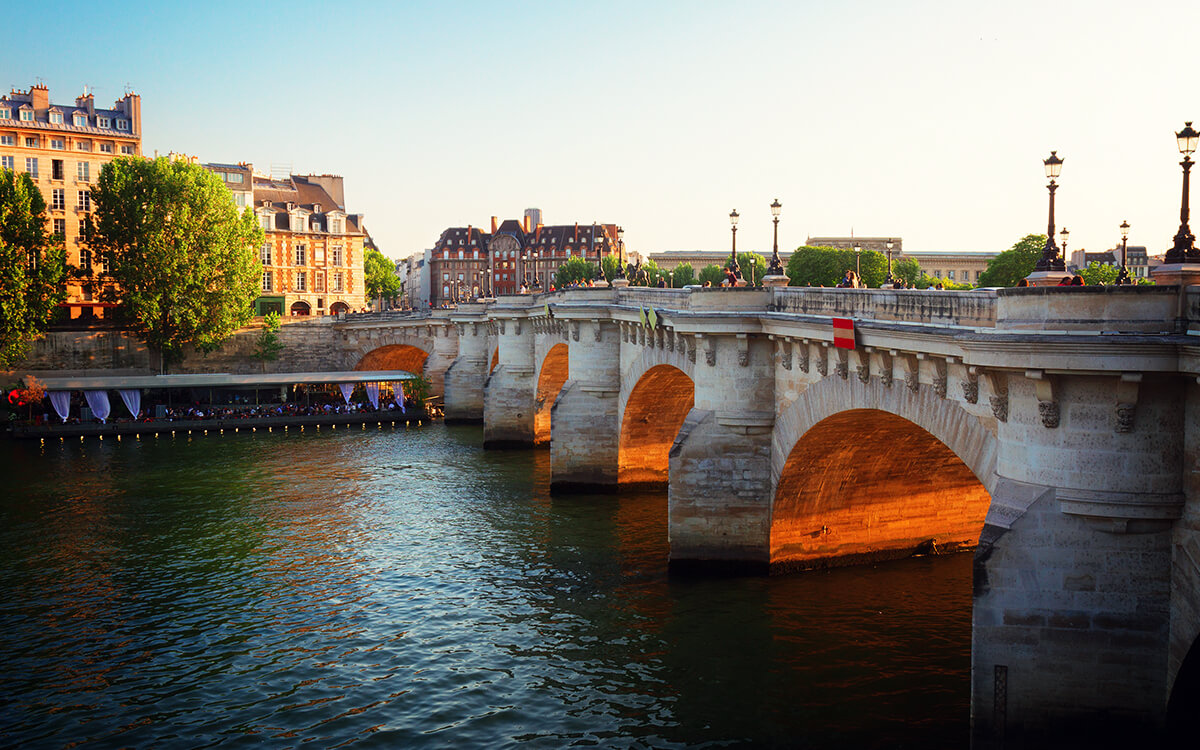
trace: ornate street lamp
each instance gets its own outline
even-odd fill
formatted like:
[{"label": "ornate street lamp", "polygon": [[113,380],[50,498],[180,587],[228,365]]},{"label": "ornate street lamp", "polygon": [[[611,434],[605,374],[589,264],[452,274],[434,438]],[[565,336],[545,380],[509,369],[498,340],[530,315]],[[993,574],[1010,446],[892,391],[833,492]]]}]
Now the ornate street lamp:
[{"label": "ornate street lamp", "polygon": [[861,264],[860,260],[862,247],[857,243],[853,247],[856,258],[856,275],[858,278],[859,283],[861,283]]},{"label": "ornate street lamp", "polygon": [[892,270],[892,253],[894,246],[894,241],[889,238],[886,243],[887,265],[887,276],[884,282],[894,288],[897,281],[893,275]]},{"label": "ornate street lamp", "polygon": [[596,233],[596,226],[594,223],[591,237],[591,241],[595,247],[597,254],[597,271],[594,280],[594,285],[599,287],[602,283],[608,283],[603,268],[603,250],[604,244],[599,242]]},{"label": "ornate street lamp", "polygon": [[770,206],[773,218],[774,229],[773,240],[773,251],[767,274],[775,276],[781,276],[785,274],[778,252],[778,228],[781,205],[777,197]]},{"label": "ornate street lamp", "polygon": [[729,219],[731,224],[732,238],[732,243],[731,256],[729,268],[737,279],[741,281],[742,277],[736,255],[736,233],[739,214],[735,208],[729,215]]},{"label": "ornate street lamp", "polygon": [[1067,251],[1067,245],[1069,234],[1069,230],[1064,227],[1059,233],[1061,240],[1061,252],[1065,262]]},{"label": "ornate street lamp", "polygon": [[1186,121],[1184,129],[1176,134],[1178,149],[1185,157],[1180,163],[1183,170],[1182,197],[1180,215],[1181,225],[1175,237],[1173,247],[1165,253],[1164,264],[1174,264],[1200,262],[1200,253],[1195,246],[1195,238],[1188,225],[1189,215],[1189,189],[1190,169],[1193,163],[1189,155],[1196,150],[1200,138],[1200,134],[1191,127],[1192,121]]},{"label": "ornate street lamp", "polygon": [[615,278],[626,279],[623,251],[623,243],[624,231],[622,227],[618,227],[617,232],[618,258],[618,266]]},{"label": "ornate street lamp", "polygon": [[1122,241],[1122,251],[1120,272],[1115,283],[1118,285],[1127,285],[1132,283],[1127,267],[1127,242],[1130,226],[1126,220],[1120,226]]},{"label": "ornate street lamp", "polygon": [[1065,263],[1054,240],[1055,221],[1054,216],[1054,198],[1057,187],[1056,179],[1061,172],[1062,166],[1064,160],[1057,156],[1056,151],[1052,151],[1050,157],[1044,160],[1045,173],[1049,181],[1048,185],[1049,197],[1049,211],[1047,239],[1042,256],[1035,265],[1035,271],[1056,271],[1065,272]]}]

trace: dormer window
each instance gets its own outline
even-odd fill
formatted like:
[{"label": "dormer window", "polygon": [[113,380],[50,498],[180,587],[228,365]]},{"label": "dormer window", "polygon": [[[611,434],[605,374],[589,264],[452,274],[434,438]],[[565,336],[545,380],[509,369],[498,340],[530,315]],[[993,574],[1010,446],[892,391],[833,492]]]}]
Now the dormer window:
[{"label": "dormer window", "polygon": [[264,231],[271,230],[272,228],[272,215],[268,213],[264,213],[260,215],[260,222],[261,226]]},{"label": "dormer window", "polygon": [[7,120],[12,119],[11,112],[10,108],[0,108],[0,120]]},{"label": "dormer window", "polygon": [[296,232],[301,232],[306,231],[306,217],[298,214],[293,214],[291,217],[291,231]]},{"label": "dormer window", "polygon": [[331,217],[328,220],[329,232],[335,234],[341,234],[343,231],[342,219]]},{"label": "dormer window", "polygon": [[97,116],[97,127],[108,129],[111,128],[111,118],[103,116]]},{"label": "dormer window", "polygon": [[73,125],[77,127],[83,127],[87,126],[87,115],[80,113],[76,113],[73,117]]},{"label": "dormer window", "polygon": [[63,113],[53,111],[49,113],[49,119],[52,124],[63,124],[64,120]]},{"label": "dormer window", "polygon": [[129,121],[124,119],[117,119],[116,124],[117,130],[123,131],[127,131],[129,128]]},{"label": "dormer window", "polygon": [[20,109],[20,120],[26,122],[32,122],[34,119],[34,113],[32,109]]}]

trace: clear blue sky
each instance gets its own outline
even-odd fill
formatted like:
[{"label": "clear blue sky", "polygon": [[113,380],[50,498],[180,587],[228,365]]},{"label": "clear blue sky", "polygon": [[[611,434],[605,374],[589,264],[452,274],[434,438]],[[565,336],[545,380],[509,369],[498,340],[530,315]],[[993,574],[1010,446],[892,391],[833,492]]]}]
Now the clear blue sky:
[{"label": "clear blue sky", "polygon": [[1178,226],[1180,172],[1174,134],[1187,118],[1200,121],[1200,3],[1190,2],[616,2],[243,3],[22,3],[5,11],[7,38],[0,56],[0,85],[25,88],[39,79],[50,87],[51,101],[71,101],[87,83],[106,106],[129,85],[143,97],[144,150],[189,153],[205,161],[251,161],[260,169],[290,163],[294,171],[343,174],[349,211],[361,213],[384,253],[398,259],[431,245],[447,225],[486,225],[492,215],[518,218],[525,207],[541,207],[547,223],[619,222],[631,250],[728,249],[730,208],[740,211],[739,249],[771,250],[770,201],[782,201],[781,247],[795,247],[811,235],[895,235],[911,250],[1003,250],[1025,233],[1045,231],[1046,191],[1041,161],[1054,148],[1066,159],[1058,193],[1058,217],[1071,231],[1071,249],[1112,247],[1123,219],[1132,224],[1131,243],[1165,251]]}]

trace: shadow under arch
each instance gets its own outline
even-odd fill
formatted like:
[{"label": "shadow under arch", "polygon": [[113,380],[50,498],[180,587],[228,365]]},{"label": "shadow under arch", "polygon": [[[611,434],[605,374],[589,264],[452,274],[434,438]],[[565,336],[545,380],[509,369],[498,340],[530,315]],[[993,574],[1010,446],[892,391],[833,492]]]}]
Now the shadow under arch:
[{"label": "shadow under arch", "polygon": [[1193,741],[1200,735],[1200,686],[1200,636],[1192,644],[1179,669],[1169,697],[1166,716],[1166,727],[1168,738],[1180,741],[1173,746],[1184,747],[1183,740]]},{"label": "shadow under arch", "polygon": [[622,421],[618,447],[618,483],[623,486],[652,487],[666,487],[668,480],[668,464],[669,452],[684,421],[694,404],[694,382],[686,373],[673,365],[659,364],[647,369],[635,384],[626,402]]},{"label": "shadow under arch", "polygon": [[425,364],[429,356],[428,352],[414,346],[402,344],[395,344],[380,347],[366,353],[355,366],[353,370],[401,370],[416,374],[423,374]]},{"label": "shadow under arch", "polygon": [[992,498],[972,469],[943,442],[915,422],[880,409],[859,408],[838,412],[817,422],[797,440],[788,455],[778,479],[771,513],[770,556],[772,570],[804,569],[903,557],[922,552],[936,553],[976,547]]},{"label": "shadow under arch", "polygon": [[534,424],[534,445],[548,445],[551,438],[551,412],[556,399],[569,375],[568,345],[564,343],[556,343],[547,353],[540,368],[535,399]]}]

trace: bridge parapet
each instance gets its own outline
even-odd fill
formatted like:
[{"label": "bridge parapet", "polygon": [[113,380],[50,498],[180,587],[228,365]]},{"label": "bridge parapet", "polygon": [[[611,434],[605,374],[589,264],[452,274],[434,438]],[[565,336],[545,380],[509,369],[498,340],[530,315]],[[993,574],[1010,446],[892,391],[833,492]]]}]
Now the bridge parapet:
[{"label": "bridge parapet", "polygon": [[773,290],[773,306],[776,311],[812,315],[976,327],[992,327],[996,326],[997,306],[996,292],[991,291],[956,292],[929,290],[895,290],[782,287]]},{"label": "bridge parapet", "polygon": [[997,291],[996,328],[1012,330],[1063,331],[1090,331],[1100,333],[1138,333],[1169,334],[1185,332],[1187,318],[1196,319],[1194,305],[1200,305],[1200,295],[1189,291],[1184,300],[1186,307],[1181,309],[1180,288],[1176,286],[1082,286],[1065,288],[1049,287],[1007,288]]}]

